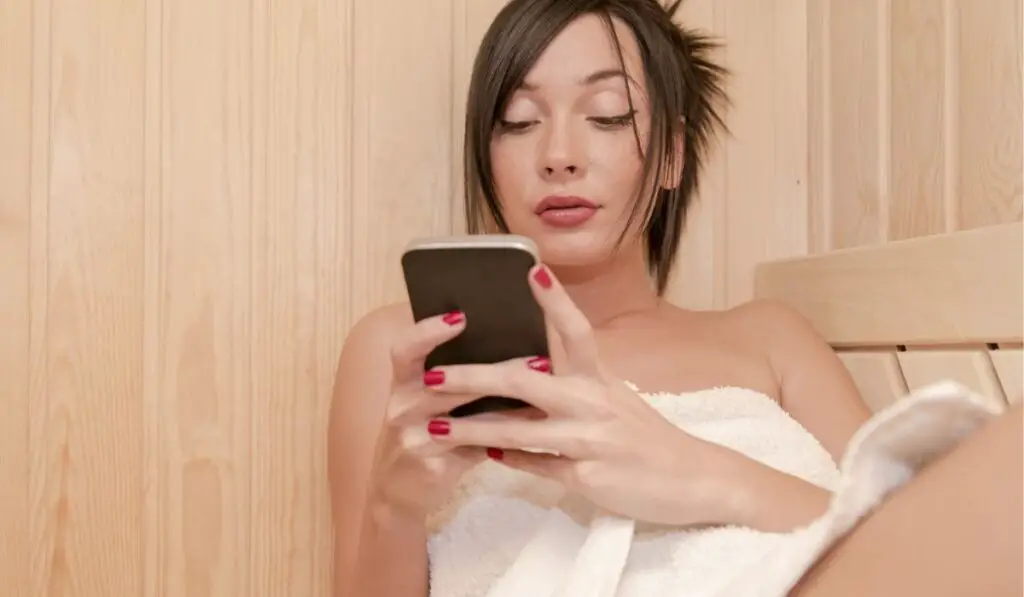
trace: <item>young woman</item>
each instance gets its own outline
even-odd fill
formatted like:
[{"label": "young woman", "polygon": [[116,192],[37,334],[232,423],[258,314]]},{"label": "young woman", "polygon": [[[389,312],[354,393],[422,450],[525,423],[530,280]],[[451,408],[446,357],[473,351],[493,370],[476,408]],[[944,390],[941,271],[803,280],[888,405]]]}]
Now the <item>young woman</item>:
[{"label": "young woman", "polygon": [[[474,323],[457,312],[414,324],[407,305],[387,306],[365,317],[352,331],[341,354],[330,428],[330,469],[336,541],[336,596],[635,595],[1019,595],[1021,591],[1022,413],[978,418],[977,430],[945,454],[933,453],[918,473],[882,483],[867,473],[843,482],[877,500],[844,510],[830,501],[839,480],[834,467],[870,416],[842,363],[807,323],[782,305],[754,302],[721,312],[692,312],[673,306],[662,299],[708,144],[719,123],[723,70],[710,61],[708,40],[673,24],[674,11],[653,0],[511,0],[482,41],[469,93],[466,140],[466,199],[471,231],[493,228],[533,238],[544,262],[528,280],[554,331],[554,370],[545,358],[423,372],[424,355]],[[520,397],[535,408],[452,420],[443,413],[490,392]]]}]

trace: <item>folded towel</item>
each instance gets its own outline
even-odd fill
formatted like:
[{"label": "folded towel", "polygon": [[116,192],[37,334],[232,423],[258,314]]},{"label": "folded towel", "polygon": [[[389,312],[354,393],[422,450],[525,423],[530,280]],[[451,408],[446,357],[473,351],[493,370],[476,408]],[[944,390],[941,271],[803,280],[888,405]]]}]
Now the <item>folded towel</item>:
[{"label": "folded towel", "polygon": [[429,544],[432,597],[654,597],[665,595],[696,597],[784,597],[821,555],[889,493],[910,479],[919,469],[999,412],[995,406],[956,383],[946,382],[922,388],[873,416],[852,438],[839,468],[815,439],[770,398],[748,389],[726,387],[685,394],[642,394],[663,416],[690,434],[729,447],[763,463],[830,490],[834,495],[826,513],[805,527],[788,533],[767,533],[735,526],[689,530],[661,529],[601,512],[550,482],[487,462],[465,478],[449,503],[432,518]]}]

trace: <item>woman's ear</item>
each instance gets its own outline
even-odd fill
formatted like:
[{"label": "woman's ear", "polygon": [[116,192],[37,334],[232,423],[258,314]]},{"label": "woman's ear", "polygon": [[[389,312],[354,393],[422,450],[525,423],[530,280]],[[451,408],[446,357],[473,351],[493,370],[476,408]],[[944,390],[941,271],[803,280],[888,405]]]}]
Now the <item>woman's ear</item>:
[{"label": "woman's ear", "polygon": [[683,173],[685,166],[685,142],[686,128],[684,119],[679,131],[674,137],[672,146],[665,156],[666,163],[663,165],[661,187],[666,190],[671,190],[676,188],[681,184]]}]

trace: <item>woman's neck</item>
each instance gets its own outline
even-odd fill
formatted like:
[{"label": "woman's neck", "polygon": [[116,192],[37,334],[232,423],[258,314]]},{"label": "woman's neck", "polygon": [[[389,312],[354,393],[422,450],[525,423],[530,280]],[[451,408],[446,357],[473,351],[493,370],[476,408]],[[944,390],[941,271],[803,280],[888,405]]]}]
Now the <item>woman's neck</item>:
[{"label": "woman's neck", "polygon": [[608,261],[596,266],[575,267],[571,266],[552,267],[553,271],[577,306],[587,317],[595,328],[599,328],[621,316],[651,310],[661,305],[661,301],[647,273],[641,249],[629,250],[625,247]]}]

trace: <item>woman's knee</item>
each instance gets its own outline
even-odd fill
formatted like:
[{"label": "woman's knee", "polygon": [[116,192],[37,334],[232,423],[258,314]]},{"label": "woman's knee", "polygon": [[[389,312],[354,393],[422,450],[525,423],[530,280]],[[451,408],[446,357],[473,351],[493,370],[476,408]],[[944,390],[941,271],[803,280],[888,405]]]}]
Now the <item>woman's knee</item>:
[{"label": "woman's knee", "polygon": [[1024,408],[1017,404],[971,433],[949,452],[923,468],[917,476],[890,497],[824,556],[793,591],[790,596],[808,597],[871,594],[926,594],[938,596],[968,594],[1019,595],[1022,583],[1020,565],[1022,554],[1020,537],[1024,527],[1021,504],[1024,499]]}]

